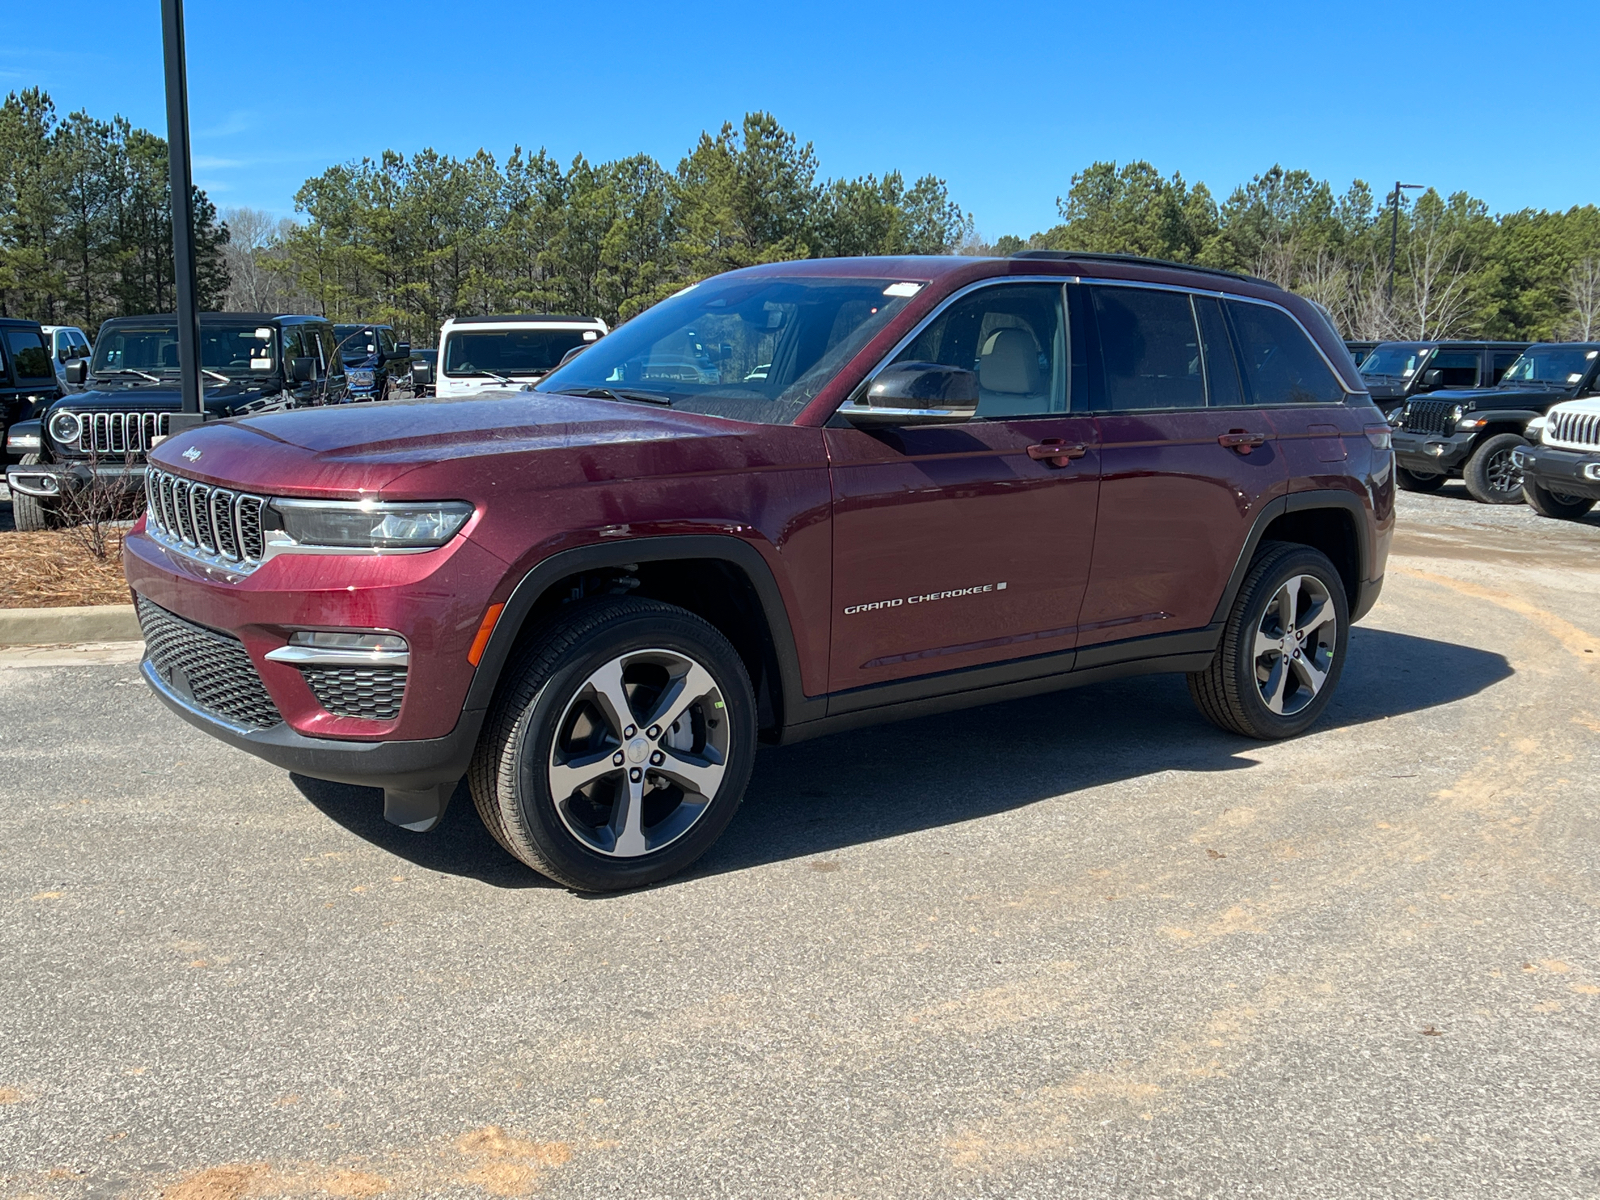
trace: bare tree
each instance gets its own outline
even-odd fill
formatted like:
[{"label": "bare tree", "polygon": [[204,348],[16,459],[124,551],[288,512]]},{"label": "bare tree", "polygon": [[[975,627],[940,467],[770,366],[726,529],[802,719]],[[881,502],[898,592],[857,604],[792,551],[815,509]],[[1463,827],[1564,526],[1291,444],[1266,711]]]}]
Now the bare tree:
[{"label": "bare tree", "polygon": [[1576,263],[1570,268],[1563,291],[1571,310],[1562,326],[1562,335],[1576,341],[1590,341],[1600,334],[1600,259],[1589,257]]},{"label": "bare tree", "polygon": [[230,278],[226,310],[242,312],[272,312],[311,311],[308,298],[291,282],[287,272],[273,269],[281,264],[285,239],[295,227],[294,222],[257,209],[241,207],[226,209],[224,215],[230,232],[230,242],[223,248]]},{"label": "bare tree", "polygon": [[1419,340],[1448,338],[1463,333],[1470,317],[1472,304],[1466,248],[1457,234],[1446,222],[1435,220],[1414,226],[1405,250],[1409,278],[1397,317],[1402,326],[1408,326],[1411,336]]}]

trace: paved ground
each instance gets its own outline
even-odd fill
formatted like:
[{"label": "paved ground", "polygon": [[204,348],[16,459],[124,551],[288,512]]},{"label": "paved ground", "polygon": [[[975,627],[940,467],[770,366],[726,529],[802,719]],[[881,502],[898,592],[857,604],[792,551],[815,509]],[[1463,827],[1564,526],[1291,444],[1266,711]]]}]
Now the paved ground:
[{"label": "paved ground", "polygon": [[1194,714],[1180,679],[1138,680],[765,752],[749,800],[725,839],[693,875],[641,894],[589,900],[543,884],[496,848],[460,796],[441,832],[417,837],[384,825],[374,793],[291,778],[193,732],[155,704],[128,663],[0,666],[0,1197],[478,1196],[628,1197],[1589,1196],[1600,1194],[1600,558],[1600,517],[1575,526],[1471,504],[1454,486],[1440,497],[1404,497],[1404,526],[1382,605],[1357,630],[1340,697],[1317,733],[1269,747],[1217,734]]}]

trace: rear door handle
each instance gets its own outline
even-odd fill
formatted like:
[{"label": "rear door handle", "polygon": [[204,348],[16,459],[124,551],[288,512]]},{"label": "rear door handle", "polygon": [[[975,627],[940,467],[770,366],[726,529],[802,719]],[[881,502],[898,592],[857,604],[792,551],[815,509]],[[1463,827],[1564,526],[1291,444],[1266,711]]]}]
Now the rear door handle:
[{"label": "rear door handle", "polygon": [[1236,429],[1219,435],[1217,439],[1220,445],[1234,449],[1241,455],[1247,455],[1255,448],[1262,446],[1266,440],[1266,436]]},{"label": "rear door handle", "polygon": [[1069,444],[1060,439],[1046,439],[1043,443],[1027,446],[1027,453],[1030,459],[1048,462],[1051,466],[1066,467],[1071,461],[1085,457],[1088,447],[1084,444]]}]

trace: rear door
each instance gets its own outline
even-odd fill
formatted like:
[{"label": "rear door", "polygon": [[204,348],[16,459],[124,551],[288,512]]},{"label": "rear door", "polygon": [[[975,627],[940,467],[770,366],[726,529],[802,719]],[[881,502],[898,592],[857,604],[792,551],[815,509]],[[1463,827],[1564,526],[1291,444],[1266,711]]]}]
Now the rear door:
[{"label": "rear door", "polygon": [[1092,573],[1081,616],[1081,644],[1079,667],[1115,660],[1128,652],[1112,643],[1207,626],[1261,505],[1283,491],[1288,473],[1271,423],[1246,393],[1224,311],[1216,297],[1174,289],[1087,283],[1081,287],[1092,323],[1090,380],[1101,436],[1102,479]]},{"label": "rear door", "polygon": [[[965,424],[872,430],[830,427],[825,431],[834,485],[834,583],[829,690],[834,691],[1031,656],[1053,656],[1037,673],[1068,669],[1088,574],[1097,506],[1099,463],[1094,424],[1087,412],[1072,412],[1073,374],[1081,369],[1081,351],[1065,313],[1062,284],[1004,281],[980,287],[950,302],[895,358],[974,369],[981,383],[978,416]],[[829,711],[847,710],[853,700],[835,696]]]}]

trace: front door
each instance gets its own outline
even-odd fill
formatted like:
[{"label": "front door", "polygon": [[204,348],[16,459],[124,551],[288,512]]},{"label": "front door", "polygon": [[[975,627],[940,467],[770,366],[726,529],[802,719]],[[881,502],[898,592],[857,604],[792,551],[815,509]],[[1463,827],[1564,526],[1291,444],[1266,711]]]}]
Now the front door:
[{"label": "front door", "polygon": [[[1288,473],[1267,414],[1249,402],[1220,301],[1212,297],[1175,290],[1088,284],[1080,289],[1091,327],[1091,405],[1097,412],[1101,438],[1102,480],[1092,578],[1081,614],[1082,647],[1204,627],[1209,623],[1261,505],[1284,490]],[[1079,666],[1116,659],[1118,650],[1080,652]]]},{"label": "front door", "polygon": [[1099,455],[1092,417],[1071,412],[1073,354],[1061,284],[1001,282],[979,288],[951,302],[896,358],[974,369],[981,385],[977,418],[967,423],[868,431],[851,428],[826,429],[834,492],[834,572],[830,686],[832,692],[1013,659],[1054,655],[1039,673],[1068,668],[1089,569],[1098,495]]}]

